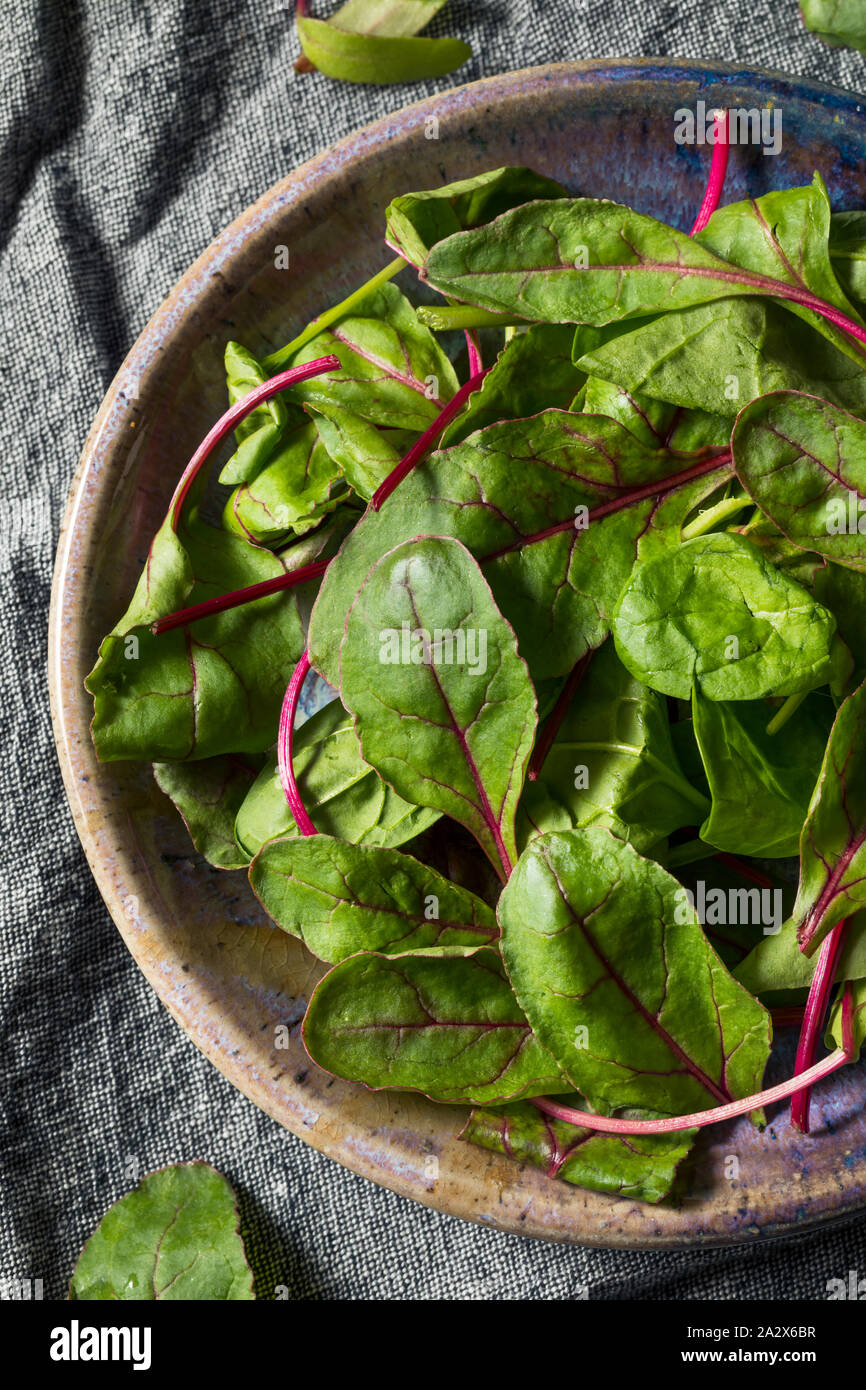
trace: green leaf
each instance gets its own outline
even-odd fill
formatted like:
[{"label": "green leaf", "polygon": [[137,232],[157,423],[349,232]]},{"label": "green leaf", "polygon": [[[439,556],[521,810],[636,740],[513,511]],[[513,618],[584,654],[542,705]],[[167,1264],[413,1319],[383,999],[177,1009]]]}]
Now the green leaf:
[{"label": "green leaf", "polygon": [[280,839],[266,844],[250,865],[250,883],[267,912],[281,928],[302,939],[316,957],[334,964],[362,950],[390,955],[440,946],[479,946],[499,936],[494,912],[480,898],[449,881],[433,869],[396,850],[351,844],[320,834],[306,838]]},{"label": "green leaf", "polygon": [[527,782],[520,804],[518,827],[521,846],[536,834],[592,825],[612,830],[619,838],[628,839],[639,850],[646,850],[676,829],[691,824],[708,812],[708,802],[685,779],[673,750],[666,708],[661,696],[637,682],[621,664],[610,642],[595,655],[535,781]]},{"label": "green leaf", "polygon": [[688,1113],[758,1091],[771,1044],[769,1018],[762,1006],[731,977],[709,945],[679,883],[653,861],[644,859],[630,846],[602,830],[590,829],[543,836],[529,843],[498,903],[503,956],[514,991],[540,1042],[552,1052],[570,1080],[593,1108],[639,1106],[669,1114]]},{"label": "green leaf", "polygon": [[[795,918],[789,918],[778,933],[766,935],[734,970],[735,977],[753,994],[766,994],[774,991],[810,988],[817,958],[804,955],[799,946]],[[839,981],[866,977],[866,914],[856,913],[852,919],[840,955],[835,978]]]},{"label": "green leaf", "polygon": [[[452,448],[436,452],[402,482],[380,511],[366,513],[327,572],[310,622],[309,646],[312,663],[332,685],[340,685],[339,648],[347,612],[370,567],[388,550],[419,533],[457,537],[481,563],[498,605],[517,633],[519,649],[536,681],[568,672],[583,653],[601,644],[608,633],[613,610],[638,554],[653,552],[678,539],[683,512],[673,500],[681,491],[631,505],[579,528],[577,510],[620,498],[626,488],[669,475],[686,462],[661,450],[649,450],[616,421],[550,409],[533,418],[492,425]],[[718,483],[717,474],[684,484],[685,514]],[[558,523],[565,529],[531,545],[524,542]]]},{"label": "green leaf", "polygon": [[833,270],[847,296],[862,308],[866,302],[866,211],[857,210],[832,214],[831,220],[829,244]]},{"label": "green leaf", "polygon": [[253,1284],[239,1230],[239,1218],[234,1193],[225,1178],[204,1162],[176,1164],[150,1174],[109,1209],[82,1251],[70,1283],[70,1301],[151,1301],[156,1300],[203,1301],[254,1300]]},{"label": "green leaf", "polygon": [[381,34],[359,34],[341,30],[332,23],[299,16],[297,27],[302,48],[309,61],[325,75],[342,81],[378,85],[416,81],[443,76],[459,67],[472,56],[472,49],[461,40],[449,38],[388,37]]},{"label": "green leaf", "polygon": [[344,475],[349,486],[367,502],[379,486],[400,461],[417,437],[414,432],[391,430],[385,433],[374,425],[342,407],[329,403],[319,402],[316,407],[307,407],[313,415],[320,439],[337,467]]},{"label": "green leaf", "polygon": [[584,412],[609,416],[622,424],[649,448],[666,447],[672,451],[692,452],[708,448],[723,449],[729,444],[730,423],[723,415],[712,415],[702,410],[688,410],[638,391],[629,391],[615,382],[598,376],[588,376],[584,387],[581,404]]},{"label": "green leaf", "polygon": [[[573,332],[570,326],[539,324],[513,337],[506,345],[485,377],[479,389],[470,396],[465,409],[447,428],[440,441],[443,448],[459,443],[476,430],[501,421],[533,416],[551,407],[567,410],[585,377],[575,368],[571,359]],[[649,442],[649,448],[658,447],[659,440]]]},{"label": "green leaf", "polygon": [[866,423],[820,399],[792,392],[779,392],[752,402],[738,417],[731,440],[737,474],[759,507],[794,544],[854,569],[866,572]]},{"label": "green leaf", "polygon": [[861,0],[801,0],[800,7],[805,25],[824,42],[831,46],[844,46],[854,48],[866,54],[866,18]]},{"label": "green leaf", "polygon": [[373,1089],[414,1090],[436,1101],[486,1104],[569,1090],[553,1058],[536,1040],[507,983],[497,951],[483,947],[473,950],[456,948],[390,957],[366,953],[353,956],[334,967],[314,990],[303,1024],[303,1040],[312,1059],[327,1071]]},{"label": "green leaf", "polygon": [[[716,210],[703,230],[696,235],[696,240],[723,259],[745,269],[804,289],[834,305],[850,318],[860,322],[860,317],[842,291],[831,264],[829,249],[831,214],[829,195],[821,175],[816,172],[811,185],[773,191],[757,199],[727,205]],[[845,350],[840,331],[812,311],[790,302],[786,307]]]},{"label": "green leaf", "polygon": [[694,681],[710,700],[750,700],[808,690],[828,682],[832,673],[831,645],[836,620],[801,587],[770,564],[759,549],[739,535],[711,534],[687,542],[674,552],[659,555],[637,566],[619,601],[612,624],[619,657],[636,678],[662,693],[688,700]]},{"label": "green leaf", "polygon": [[770,300],[725,299],[661,316],[650,323],[589,349],[576,360],[579,369],[614,382],[630,393],[642,392],[652,398],[732,418],[750,401],[769,392],[790,389],[819,395],[848,410],[866,410],[866,375],[863,366],[806,324],[794,322],[782,306]]},{"label": "green leaf", "polygon": [[[581,198],[536,201],[505,212],[490,225],[453,234],[431,248],[424,267],[425,277],[433,287],[464,302],[499,312],[511,312],[532,320],[600,325],[755,290],[744,288],[742,276],[691,238],[650,217],[609,201]],[[688,275],[689,269],[702,271],[701,275]]]},{"label": "green leaf", "polygon": [[651,1203],[658,1203],[668,1195],[680,1164],[690,1151],[696,1131],[685,1131],[668,1135],[618,1136],[585,1129],[546,1116],[530,1103],[520,1102],[498,1111],[474,1108],[459,1138],[484,1149],[500,1153],[542,1169],[546,1175],[580,1187]]},{"label": "green leaf", "polygon": [[[866,353],[849,335],[787,297],[784,286],[803,292],[794,270],[783,276],[742,267],[714,254],[699,241],[652,218],[613,202],[583,198],[533,202],[505,213],[485,227],[454,234],[432,247],[424,267],[425,279],[444,294],[491,311],[515,314],[530,320],[603,325],[660,312],[664,314],[717,300],[746,295],[774,296],[863,367]],[[740,246],[726,221],[719,239],[756,256],[754,242],[761,214],[744,216],[741,209],[738,225],[748,225]],[[832,281],[838,299],[841,295],[825,251],[826,271],[821,281]],[[822,190],[815,188],[810,194],[813,204],[822,197]],[[829,203],[824,210],[829,231]],[[786,227],[783,239],[792,240]]]},{"label": "green leaf", "polygon": [[171,799],[183,819],[196,850],[213,866],[227,870],[245,867],[251,858],[236,842],[234,832],[235,817],[256,779],[262,759],[229,754],[196,762],[156,763],[153,768],[155,780],[161,791]]},{"label": "green leaf", "polygon": [[328,22],[347,32],[362,34],[380,34],[392,37],[407,37],[418,33],[446,4],[448,0],[346,0],[332,16]]},{"label": "green leaf", "polygon": [[[293,767],[302,800],[319,833],[358,844],[396,847],[414,838],[438,819],[438,812],[416,806],[399,796],[361,757],[351,718],[337,699],[318,711],[295,732],[293,743]],[[248,862],[271,839],[299,833],[285,797],[274,752],[270,757],[238,810],[234,835]]]},{"label": "green leaf", "polygon": [[821,765],[833,715],[831,699],[815,695],[797,709],[778,734],[766,733],[772,711],[763,703],[715,701],[706,698],[696,687],[693,693],[693,723],[712,797],[712,808],[699,833],[702,839],[720,850],[754,857],[775,858],[797,855],[801,830]]},{"label": "green leaf", "polygon": [[[866,979],[861,979],[854,982],[850,987],[852,995],[852,1022],[855,1049],[859,1052],[866,1041]],[[834,1005],[828,1024],[827,1037],[828,1047],[833,1045],[840,1047],[844,1045],[842,1023],[842,993]]]},{"label": "green leaf", "polygon": [[242,539],[202,523],[194,510],[174,533],[168,517],[156,535],[129,609],[100,647],[98,661],[84,683],[95,699],[92,734],[99,759],[106,761],[133,758],[155,761],[207,758],[226,753],[261,752],[273,742],[286,685],[305,645],[298,607],[298,589],[282,592],[155,637],[149,629],[155,619],[184,607],[284,573],[296,559],[291,551],[285,560]]},{"label": "green leaf", "polygon": [[654,400],[640,393],[630,394],[614,383],[599,377],[590,376],[586,380],[582,402],[582,410],[588,414],[604,415],[618,420],[649,448],[656,448],[664,443],[668,425],[673,419],[676,408],[668,403]]},{"label": "green leaf", "polygon": [[[243,419],[234,430],[238,448],[223,468],[219,476],[220,482],[232,486],[252,480],[264,467],[284,433],[290,416],[299,414],[287,404],[284,395],[278,395],[259,406]],[[229,341],[225,349],[225,365],[229,405],[233,405],[267,380],[269,374],[259,360],[239,342]]]},{"label": "green leaf", "polygon": [[394,284],[386,282],[292,355],[288,365],[297,366],[333,353],[340,361],[342,367],[290,388],[289,398],[318,407],[339,406],[376,425],[421,432],[431,424],[459,387],[453,366],[428,328],[419,321],[416,310]]},{"label": "green leaf", "polygon": [[749,528],[749,538],[763,549],[773,564],[787,573],[811,593],[816,600],[831,611],[836,619],[838,634],[850,650],[853,658],[855,674],[854,684],[859,684],[866,675],[866,574],[830,562],[822,556],[804,551],[783,538],[771,522],[765,521],[761,527]]},{"label": "green leaf", "polygon": [[343,702],[353,715],[363,757],[405,798],[452,816],[474,834],[497,870],[507,875],[516,856],[514,818],[536,726],[535,694],[524,664],[517,653],[513,632],[497,609],[486,582],[465,547],[455,540],[428,537],[409,541],[388,552],[370,571],[347,617],[341,660]]},{"label": "green leaf", "polygon": [[302,534],[318,525],[324,515],[333,510],[346,494],[346,486],[338,464],[332,459],[314,423],[309,422],[293,429],[277,447],[269,460],[253,480],[237,487],[226,504],[223,520],[227,528],[260,544],[276,544],[293,533]]},{"label": "green leaf", "polygon": [[386,212],[386,240],[391,247],[413,265],[420,268],[433,244],[457,232],[487,223],[513,207],[540,198],[548,199],[568,196],[559,183],[523,167],[506,166],[432,189],[400,195],[390,203]]},{"label": "green leaf", "polygon": [[793,915],[798,925],[798,939],[802,951],[811,957],[830,929],[866,903],[866,736],[866,681],[839,707],[800,838],[800,882]]},{"label": "green leaf", "polygon": [[[714,855],[676,868],[676,877],[690,893],[705,935],[726,966],[740,979],[738,968],[755,948],[779,938],[769,933],[781,928],[793,904],[794,888],[782,874],[786,866],[780,866],[780,875],[766,872],[773,866],[761,864],[761,875],[768,883],[757,885],[744,874],[741,860],[736,868],[722,856]],[[752,993],[759,993],[744,978],[740,982]]]}]

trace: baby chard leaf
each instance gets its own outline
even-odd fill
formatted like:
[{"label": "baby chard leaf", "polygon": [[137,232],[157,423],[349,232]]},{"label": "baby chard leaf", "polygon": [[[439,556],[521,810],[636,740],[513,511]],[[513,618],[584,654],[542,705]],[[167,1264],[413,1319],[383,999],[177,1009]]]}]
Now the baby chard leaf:
[{"label": "baby chard leaf", "polygon": [[432,189],[401,195],[392,201],[386,211],[386,241],[396,252],[418,268],[422,266],[429,250],[435,243],[459,231],[480,226],[516,206],[539,198],[548,199],[568,196],[564,188],[554,180],[541,176],[526,168],[506,166]]},{"label": "baby chard leaf", "polygon": [[251,858],[236,842],[234,832],[235,818],[259,773],[261,758],[227,754],[195,762],[170,762],[153,764],[154,777],[161,791],[171,799],[182,817],[196,849],[210,864],[223,869],[245,868]]},{"label": "baby chard leaf", "polygon": [[[855,980],[849,987],[851,994],[851,1023],[855,1048],[859,1052],[866,1041],[866,979]],[[827,1037],[827,1046],[842,1047],[845,1042],[843,1031],[843,1008],[844,992],[840,992],[840,996],[834,1005],[828,1024]]]},{"label": "baby chard leaf", "polygon": [[428,537],[405,542],[387,553],[370,571],[347,617],[341,653],[342,700],[353,716],[363,756],[403,797],[454,817],[474,834],[498,871],[506,878],[516,857],[514,818],[536,726],[535,694],[524,663],[518,655],[513,631],[500,614],[479,568],[463,545],[451,539]]},{"label": "baby chard leaf", "polygon": [[255,478],[237,487],[226,504],[223,521],[227,528],[260,544],[276,544],[293,533],[301,534],[318,525],[323,516],[335,508],[347,491],[340,469],[325,446],[314,423],[307,422],[292,430],[276,448]]},{"label": "baby chard leaf", "polygon": [[303,1024],[303,1041],[312,1060],[329,1072],[373,1089],[414,1090],[436,1101],[485,1105],[571,1089],[551,1056],[536,1039],[509,986],[497,950],[483,947],[407,953],[393,958],[367,952],[347,958],[327,973],[312,995]]},{"label": "baby chard leaf", "polygon": [[94,697],[93,739],[101,761],[134,758],[155,761],[204,758],[231,752],[263,752],[272,742],[286,685],[304,645],[297,589],[273,595],[155,637],[149,627],[157,618],[194,603],[283,574],[291,562],[205,523],[194,513],[182,518],[176,534],[168,517],[155,537],[129,609],[101,645],[98,660],[84,683]]},{"label": "baby chard leaf", "polygon": [[854,48],[866,54],[866,25],[861,0],[801,0],[800,7],[805,25],[824,42],[833,47],[842,46]]},{"label": "baby chard leaf", "polygon": [[[585,378],[572,363],[571,352],[573,331],[570,325],[537,324],[513,337],[505,346],[477,391],[471,395],[465,409],[447,428],[441,438],[442,449],[458,443],[476,430],[501,421],[530,417],[550,408],[568,409]],[[660,440],[650,440],[647,447],[657,448]],[[597,411],[592,413],[608,415],[609,411]]]},{"label": "baby chard leaf", "polygon": [[825,397],[846,410],[866,410],[866,375],[863,365],[805,323],[794,321],[781,305],[771,300],[725,299],[666,314],[613,339],[588,345],[576,361],[579,369],[614,382],[631,394],[642,392],[655,399],[732,418],[750,401],[773,390],[797,390]]},{"label": "baby chard leaf", "polygon": [[648,216],[609,201],[581,198],[536,201],[506,212],[488,226],[457,233],[433,246],[425,262],[424,276],[436,289],[461,301],[499,312],[511,312],[531,320],[599,325],[754,291],[753,286],[746,286],[747,274],[732,267],[684,234]]},{"label": "baby chard leaf", "polygon": [[835,655],[830,655],[836,620],[797,583],[776,569],[756,546],[740,536],[721,533],[698,537],[669,552],[663,552],[636,567],[618,603],[612,624],[620,659],[638,680],[665,694],[688,700],[695,681],[704,695],[713,700],[749,700],[810,690],[829,681],[835,670]]},{"label": "baby chard leaf", "polygon": [[[844,314],[859,321],[859,316],[842,291],[832,266],[829,251],[831,212],[829,196],[821,174],[815,173],[812,184],[784,190],[775,190],[757,199],[729,204],[716,210],[703,230],[694,239],[723,259],[747,270],[782,281],[808,291],[838,308]],[[790,302],[786,307],[809,323],[845,351],[861,356],[840,331],[805,307]]]},{"label": "baby chard leaf", "polygon": [[[452,38],[434,39],[410,36],[390,36],[381,29],[375,33],[355,32],[338,26],[340,11],[332,21],[323,21],[304,16],[297,17],[297,29],[303,52],[311,64],[328,77],[348,82],[379,85],[416,81],[443,76],[459,67],[472,56],[472,50],[464,41]],[[401,11],[416,9],[419,13],[420,27],[428,21],[431,5],[407,3],[403,0]],[[351,11],[357,12],[359,8],[356,2]]]},{"label": "baby chard leaf", "polygon": [[338,405],[377,425],[421,432],[431,424],[458,388],[454,368],[429,329],[421,323],[414,308],[396,286],[387,281],[291,356],[292,367],[332,354],[340,360],[340,369],[320,374],[315,385],[313,378],[291,388],[291,398],[315,406]]},{"label": "baby chard leaf", "polygon": [[685,512],[717,484],[720,474],[714,471],[657,497],[626,505],[601,519],[588,520],[593,506],[622,498],[627,488],[672,475],[683,462],[661,449],[647,449],[624,425],[605,418],[549,409],[536,417],[487,426],[451,448],[439,451],[407,477],[396,494],[378,511],[365,514],[328,570],[311,618],[309,646],[312,663],[332,685],[340,685],[339,644],[347,611],[371,565],[387,550],[419,532],[458,538],[482,564],[498,606],[517,632],[519,648],[537,680],[565,674],[586,651],[600,645],[608,633],[613,610],[638,554],[678,542],[681,511],[671,499],[685,497]]},{"label": "baby chard leaf", "polygon": [[83,1249],[70,1282],[69,1298],[73,1301],[229,1301],[254,1299],[252,1276],[245,1255],[234,1192],[224,1177],[204,1162],[176,1164],[151,1173],[110,1208]]},{"label": "baby chard leaf", "polygon": [[823,400],[795,392],[778,392],[753,401],[738,417],[731,440],[737,474],[759,507],[792,543],[856,570],[866,571],[866,423]]},{"label": "baby chard leaf", "polygon": [[618,660],[612,643],[608,643],[594,657],[536,779],[526,783],[518,815],[518,833],[523,845],[535,834],[593,825],[610,829],[619,837],[631,841],[639,851],[646,850],[678,828],[693,824],[710,809],[704,796],[693,788],[680,770],[671,740],[667,713],[662,696],[636,681]]},{"label": "baby chard leaf", "polygon": [[812,956],[830,929],[866,903],[866,681],[839,707],[800,838],[800,880],[793,916],[798,925],[798,940],[803,953]]},{"label": "baby chard leaf", "polygon": [[777,858],[797,855],[800,833],[823,758],[832,717],[832,701],[815,696],[798,708],[779,733],[767,734],[769,711],[763,702],[709,700],[696,686],[693,692],[693,726],[712,795],[712,807],[700,830],[700,838],[722,851],[754,857]]},{"label": "baby chard leaf", "polygon": [[499,936],[494,912],[480,899],[415,859],[392,849],[355,845],[320,834],[306,838],[280,839],[266,844],[250,865],[250,883],[269,915],[285,930],[301,938],[316,957],[334,964],[361,951],[372,951],[390,955],[441,946],[479,946]]},{"label": "baby chard leaf", "polygon": [[319,401],[315,407],[307,406],[314,419],[321,440],[338,469],[342,472],[351,488],[367,502],[379,486],[398,464],[416,438],[416,433],[392,429],[386,432],[349,410],[334,404]]},{"label": "baby chard leaf", "polygon": [[[744,268],[714,254],[699,241],[647,216],[612,202],[583,198],[533,202],[505,213],[488,226],[452,235],[430,249],[423,275],[439,292],[488,310],[511,313],[532,320],[603,325],[656,312],[666,313],[724,298],[752,295],[774,296],[801,316],[822,300],[792,272],[783,276]],[[866,353],[837,323],[850,318],[833,304],[823,314],[808,313],[811,323],[829,315],[834,324],[819,325],[843,351],[862,363]],[[826,269],[820,283],[830,278],[837,299],[841,296],[824,250]],[[726,231],[720,239],[736,243],[736,237]]]},{"label": "baby chard leaf", "polygon": [[544,1170],[545,1175],[588,1189],[657,1204],[669,1193],[678,1168],[692,1146],[694,1131],[684,1131],[668,1135],[646,1135],[624,1136],[594,1132],[547,1116],[529,1102],[519,1102],[498,1110],[474,1109],[459,1138],[487,1150],[501,1153]]},{"label": "baby chard leaf", "polygon": [[[302,800],[319,833],[358,844],[396,847],[415,837],[438,819],[439,813],[403,800],[361,757],[351,718],[337,699],[318,711],[295,732],[293,742],[293,767]],[[268,840],[299,834],[281,783],[276,753],[272,753],[239,809],[235,825],[235,837],[248,862]]]},{"label": "baby chard leaf", "polygon": [[515,992],[541,1043],[551,1051],[574,1086],[595,1109],[640,1106],[667,1114],[683,1114],[757,1092],[769,1052],[770,1026],[767,1011],[732,978],[706,940],[684,890],[665,870],[604,830],[592,829],[545,835],[529,843],[503,893],[498,906],[504,961]]},{"label": "baby chard leaf", "polygon": [[[795,918],[789,918],[778,932],[766,935],[733,970],[736,977],[752,994],[764,994],[775,991],[805,989],[810,987],[816,963],[815,958],[804,955],[798,944]],[[841,980],[866,978],[866,913],[855,913],[851,920],[840,955],[835,978]]]},{"label": "baby chard leaf", "polygon": [[[285,431],[288,422],[292,414],[299,415],[281,395],[273,397],[256,408],[237,425],[235,432],[238,448],[223,468],[219,476],[221,483],[235,485],[252,480],[267,462]],[[225,367],[229,405],[233,405],[267,380],[269,374],[259,360],[239,342],[230,341],[225,347]]]}]

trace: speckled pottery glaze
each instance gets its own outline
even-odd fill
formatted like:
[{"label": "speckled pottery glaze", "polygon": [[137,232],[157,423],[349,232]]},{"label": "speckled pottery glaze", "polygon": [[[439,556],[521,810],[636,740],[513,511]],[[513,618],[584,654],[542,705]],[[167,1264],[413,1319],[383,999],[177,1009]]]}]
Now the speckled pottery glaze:
[{"label": "speckled pottery glaze", "polygon": [[[284,178],[224,232],[173,289],[125,360],[95,420],[77,471],[59,544],[52,603],[49,677],[55,735],[72,812],[98,885],[126,944],[162,1001],[203,1052],[242,1092],[287,1128],[341,1164],[405,1196],[463,1218],[549,1240],[629,1248],[722,1244],[788,1233],[849,1215],[866,1205],[866,1068],[850,1067],[817,1088],[812,1136],[792,1133],[784,1106],[761,1135],[745,1120],[704,1131],[671,1199],[655,1207],[568,1187],[533,1169],[457,1141],[465,1112],[404,1093],[374,1093],[329,1077],[310,1064],[300,1041],[299,1023],[321,968],[299,943],[268,923],[240,874],[219,873],[195,856],[180,820],[141,764],[98,764],[89,738],[90,701],[81,685],[103,636],[124,609],[176,478],[196,445],[226,405],[221,358],[227,338],[241,338],[255,353],[274,350],[311,317],[361,284],[391,256],[382,243],[385,206],[395,194],[468,176],[505,163],[523,163],[561,180],[572,192],[616,199],[687,228],[702,197],[709,151],[674,143],[674,111],[695,104],[781,109],[785,139],[777,158],[751,146],[733,153],[725,200],[809,181],[820,168],[837,208],[866,206],[866,106],[850,94],[798,79],[697,63],[647,60],[558,65],[519,72],[451,90],[374,123]],[[785,1044],[769,1068],[768,1085],[788,1073],[793,1050]],[[291,272],[274,269],[276,244],[291,246]],[[274,1050],[275,1024],[290,1024],[290,1049]],[[425,138],[425,120],[438,117],[438,140]],[[725,1175],[730,1155],[738,1157],[738,1175]]]}]

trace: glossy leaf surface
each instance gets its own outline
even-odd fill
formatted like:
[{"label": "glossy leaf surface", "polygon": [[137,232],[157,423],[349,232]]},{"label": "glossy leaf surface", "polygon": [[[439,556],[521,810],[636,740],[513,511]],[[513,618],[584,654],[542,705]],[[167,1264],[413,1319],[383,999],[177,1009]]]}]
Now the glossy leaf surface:
[{"label": "glossy leaf surface", "polygon": [[498,951],[484,947],[471,951],[441,949],[390,957],[372,954],[354,955],[333,968],[315,988],[303,1025],[304,1043],[312,1059],[326,1070],[374,1089],[414,1090],[440,1101],[487,1104],[570,1089],[549,1053],[538,1042],[518,1006],[502,970]]},{"label": "glossy leaf surface", "polygon": [[186,825],[195,848],[215,867],[229,869],[245,868],[250,856],[237,844],[234,834],[235,819],[259,772],[261,759],[227,754],[220,757],[194,762],[158,763],[154,765],[154,776],[158,786],[171,799]]},{"label": "glossy leaf surface", "polygon": [[150,1174],[109,1209],[81,1253],[69,1287],[71,1301],[229,1301],[254,1299],[252,1280],[238,1228],[239,1220],[234,1194],[227,1181],[208,1164],[197,1162],[173,1165]]},{"label": "glossy leaf surface", "polygon": [[737,474],[759,507],[794,544],[853,569],[866,572],[866,423],[814,396],[785,392],[769,395],[751,403],[738,418],[731,440]]},{"label": "glossy leaf surface", "polygon": [[[317,712],[295,732],[293,744],[294,771],[303,802],[318,832],[357,844],[396,847],[413,838],[437,820],[438,813],[404,800],[362,759],[350,716],[336,699]],[[299,834],[280,781],[276,753],[272,753],[240,807],[235,824],[235,836],[248,861],[270,839]]]},{"label": "glossy leaf surface", "polygon": [[866,683],[862,684],[839,708],[801,835],[800,846],[800,883],[794,913],[801,949],[811,957],[831,927],[866,904],[866,704]]},{"label": "glossy leaf surface", "polygon": [[354,716],[363,757],[404,797],[452,816],[474,834],[495,866],[506,876],[516,856],[514,818],[536,725],[535,695],[525,665],[517,653],[513,632],[498,611],[480,570],[464,547],[453,539],[423,538],[395,547],[373,567],[348,615],[341,659],[343,703]]},{"label": "glossy leaf surface", "polygon": [[740,536],[713,533],[684,543],[677,551],[652,558],[636,568],[617,605],[612,625],[619,657],[636,678],[665,694],[688,700],[695,681],[706,698],[717,700],[751,700],[809,690],[827,682],[832,674],[831,646],[836,620],[801,587],[770,564],[759,549]]},{"label": "glossy leaf surface", "polygon": [[485,903],[410,856],[393,849],[354,845],[320,834],[312,837],[274,840],[264,847],[250,866],[250,882],[266,911],[285,930],[301,938],[316,956],[333,964],[360,951],[375,951],[390,955],[440,946],[478,946],[499,936],[494,912]]},{"label": "glossy leaf surface", "polygon": [[498,910],[504,960],[517,997],[543,1045],[553,1052],[569,1079],[593,1107],[641,1106],[668,1114],[685,1113],[759,1091],[770,1043],[769,1019],[764,1009],[731,977],[706,940],[678,882],[660,867],[605,831],[591,829],[543,836],[530,843],[502,894]]},{"label": "glossy leaf surface", "polygon": [[474,1109],[459,1138],[475,1145],[542,1169],[547,1177],[556,1178],[581,1187],[655,1204],[668,1195],[679,1166],[690,1150],[693,1132],[661,1136],[616,1136],[590,1131],[546,1116],[530,1103],[520,1102],[499,1110]]}]

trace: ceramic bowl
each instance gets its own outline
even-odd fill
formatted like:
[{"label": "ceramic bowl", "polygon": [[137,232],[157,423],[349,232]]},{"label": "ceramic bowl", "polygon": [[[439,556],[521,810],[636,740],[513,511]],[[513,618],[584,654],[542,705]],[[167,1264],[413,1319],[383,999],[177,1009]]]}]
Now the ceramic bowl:
[{"label": "ceramic bowl", "polygon": [[[837,207],[866,206],[866,112],[851,95],[797,79],[688,62],[646,60],[559,65],[518,72],[452,90],[380,120],[288,175],[235,221],[182,277],[132,349],[100,407],[77,470],[59,545],[51,617],[50,680],[55,734],[69,800],[93,872],[123,939],[162,1001],[202,1051],[242,1092],[282,1124],[343,1165],[405,1196],[463,1218],[551,1240],[629,1248],[717,1244],[776,1234],[849,1215],[866,1202],[866,1070],[850,1067],[817,1089],[814,1133],[806,1139],[792,1132],[783,1107],[761,1135],[745,1120],[704,1132],[671,1200],[654,1207],[569,1187],[534,1169],[457,1141],[464,1111],[405,1094],[373,1093],[325,1075],[309,1062],[300,1041],[299,1023],[321,968],[300,943],[271,925],[256,905],[243,874],[213,871],[193,853],[184,828],[144,765],[96,762],[89,735],[90,702],[81,685],[101,639],[125,608],[150,541],[183,464],[225,405],[221,356],[226,339],[239,338],[255,352],[273,350],[316,313],[354,289],[391,257],[382,242],[385,208],[392,196],[515,162],[556,177],[574,192],[619,200],[688,228],[703,193],[709,151],[674,142],[674,111],[697,103],[782,111],[784,139],[778,156],[747,146],[733,153],[725,200],[809,181],[819,167]],[[290,1024],[290,1049],[275,1049],[275,1024]],[[274,246],[291,247],[290,271],[275,268]],[[769,1080],[780,1080],[791,1057],[774,1058]]]}]

